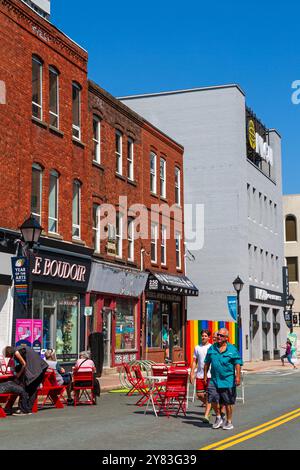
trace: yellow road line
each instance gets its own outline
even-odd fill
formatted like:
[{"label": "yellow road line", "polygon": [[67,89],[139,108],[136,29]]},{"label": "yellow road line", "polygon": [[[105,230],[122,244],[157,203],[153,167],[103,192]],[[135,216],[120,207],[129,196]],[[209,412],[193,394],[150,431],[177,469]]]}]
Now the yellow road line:
[{"label": "yellow road line", "polygon": [[236,440],[215,449],[216,450],[225,450],[226,448],[234,446],[241,442],[251,439],[259,435],[269,431],[287,422],[300,417],[300,413],[298,413],[298,414],[290,416],[290,417],[283,420],[268,427],[258,431]]},{"label": "yellow road line", "polygon": [[224,444],[237,439],[241,437],[252,433],[260,429],[265,428],[275,423],[283,420],[283,419],[294,415],[297,414],[296,418],[300,412],[300,408],[298,408],[298,409],[282,415],[274,419],[255,427],[238,434],[234,435],[230,437],[214,443],[210,445],[204,447],[199,450],[208,450],[213,449],[220,445],[220,444]]}]

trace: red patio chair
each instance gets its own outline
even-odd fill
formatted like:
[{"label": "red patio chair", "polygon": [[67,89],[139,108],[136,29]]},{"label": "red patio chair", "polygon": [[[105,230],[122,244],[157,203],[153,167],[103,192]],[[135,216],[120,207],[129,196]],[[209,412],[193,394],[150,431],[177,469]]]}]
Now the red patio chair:
[{"label": "red patio chair", "polygon": [[141,395],[141,397],[136,403],[137,406],[142,406],[148,401],[149,397],[149,385],[146,381],[141,369],[139,365],[133,365],[132,369],[136,379],[136,383],[135,388],[137,392]]},{"label": "red patio chair", "polygon": [[[38,391],[37,396],[32,410],[35,414],[38,410],[38,406],[43,407],[46,405],[52,405],[59,409],[64,408],[63,401],[63,394],[65,391],[65,385],[58,385],[57,383],[55,371],[52,369],[48,369],[45,373],[42,383]],[[39,404],[38,397],[44,396],[43,401]]]},{"label": "red patio chair", "polygon": [[158,389],[158,398],[159,398],[156,402],[158,403],[159,407],[158,413],[162,411],[169,417],[173,412],[177,416],[181,410],[186,417],[187,390],[188,386],[188,370],[186,369],[176,368],[178,369],[172,369],[168,371],[167,380],[166,384],[165,389]]},{"label": "red patio chair", "polygon": [[152,375],[155,377],[159,376],[164,376],[164,374],[167,378],[168,368],[165,364],[153,364],[152,367]]},{"label": "red patio chair", "polygon": [[[73,380],[74,402],[74,406],[77,406],[79,404],[85,404],[96,405],[97,401],[96,396],[94,392],[94,379],[95,381],[94,372],[92,369],[85,369],[83,368],[80,370],[74,368],[73,373]],[[85,397],[85,400],[81,399]]]},{"label": "red patio chair", "polygon": [[131,389],[128,391],[127,396],[131,396],[136,392],[138,392],[138,387],[137,389],[140,379],[139,380],[136,376],[136,374],[132,374],[130,365],[127,363],[123,363],[122,366],[123,366],[126,373],[127,379],[131,386]]}]

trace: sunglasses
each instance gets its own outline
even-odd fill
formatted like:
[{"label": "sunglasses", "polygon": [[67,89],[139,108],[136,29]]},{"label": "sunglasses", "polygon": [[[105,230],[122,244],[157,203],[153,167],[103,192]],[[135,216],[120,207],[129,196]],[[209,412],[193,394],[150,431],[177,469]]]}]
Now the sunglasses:
[{"label": "sunglasses", "polygon": [[228,336],[229,335],[217,334],[217,337],[227,338]]}]

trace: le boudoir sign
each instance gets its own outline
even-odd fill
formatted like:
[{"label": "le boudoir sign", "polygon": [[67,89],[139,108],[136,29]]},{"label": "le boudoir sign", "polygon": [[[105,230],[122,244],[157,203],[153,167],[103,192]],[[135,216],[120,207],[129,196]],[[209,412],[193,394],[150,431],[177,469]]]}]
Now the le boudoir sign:
[{"label": "le boudoir sign", "polygon": [[33,278],[36,282],[44,282],[54,284],[61,284],[70,286],[75,285],[85,288],[89,280],[91,261],[87,259],[73,258],[69,256],[65,256],[59,257],[49,253],[46,255],[40,254],[34,257],[31,262],[32,270],[31,270]]}]

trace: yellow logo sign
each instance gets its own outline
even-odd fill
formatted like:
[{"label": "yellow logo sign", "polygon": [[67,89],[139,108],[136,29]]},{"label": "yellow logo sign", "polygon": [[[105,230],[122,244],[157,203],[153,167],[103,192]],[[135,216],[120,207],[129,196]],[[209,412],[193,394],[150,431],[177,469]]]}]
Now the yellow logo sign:
[{"label": "yellow logo sign", "polygon": [[250,120],[248,124],[248,128],[249,140],[250,145],[253,150],[256,150],[256,134],[255,125],[253,120]]}]

